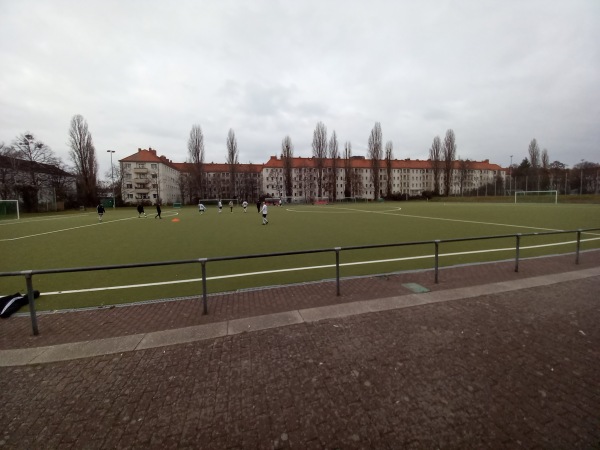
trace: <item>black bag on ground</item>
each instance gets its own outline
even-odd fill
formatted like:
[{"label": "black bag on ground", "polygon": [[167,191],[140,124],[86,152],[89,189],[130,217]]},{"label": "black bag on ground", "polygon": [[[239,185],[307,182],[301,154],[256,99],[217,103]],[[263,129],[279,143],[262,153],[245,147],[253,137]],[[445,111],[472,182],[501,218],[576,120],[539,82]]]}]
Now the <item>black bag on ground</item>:
[{"label": "black bag on ground", "polygon": [[[0,318],[7,318],[11,315],[19,310],[23,306],[28,305],[28,298],[27,294],[22,295],[22,294],[17,292],[17,293],[8,296],[0,297]],[[36,299],[40,296],[40,292],[34,289],[34,299]]]}]

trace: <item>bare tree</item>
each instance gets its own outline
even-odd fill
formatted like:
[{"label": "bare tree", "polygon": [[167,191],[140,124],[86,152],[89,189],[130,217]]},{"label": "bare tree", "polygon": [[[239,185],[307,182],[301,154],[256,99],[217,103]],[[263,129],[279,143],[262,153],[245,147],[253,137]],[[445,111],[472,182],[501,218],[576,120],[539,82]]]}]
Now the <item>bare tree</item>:
[{"label": "bare tree", "polygon": [[17,187],[18,183],[18,160],[15,155],[15,152],[12,147],[5,145],[3,141],[0,145],[0,199],[11,199],[19,196]]},{"label": "bare tree", "polygon": [[458,168],[458,172],[460,195],[462,196],[464,195],[465,185],[468,179],[469,167],[470,163],[469,159],[464,160],[461,158],[459,158]]},{"label": "bare tree", "polygon": [[227,163],[229,167],[230,181],[230,196],[234,198],[236,197],[235,186],[237,167],[236,167],[239,163],[239,154],[238,150],[237,143],[233,129],[230,129],[228,134],[227,141]]},{"label": "bare tree", "polygon": [[329,144],[329,157],[332,162],[331,173],[329,179],[329,189],[331,198],[335,202],[337,199],[337,185],[339,156],[339,152],[337,136],[335,130],[334,130],[330,139]]},{"label": "bare tree", "polygon": [[444,173],[445,195],[449,196],[451,191],[453,172],[453,164],[456,158],[456,153],[457,149],[456,144],[454,131],[452,129],[448,129],[444,141],[443,149],[444,167]]},{"label": "bare tree", "polygon": [[350,197],[354,196],[352,179],[353,181],[352,158],[352,147],[351,142],[346,141],[345,145],[344,154],[344,164],[345,180],[344,197]]},{"label": "bare tree", "polygon": [[370,134],[368,141],[368,156],[371,161],[372,169],[371,175],[374,189],[374,199],[378,200],[380,196],[380,161],[382,158],[382,134],[380,122],[376,122]]},{"label": "bare tree", "polygon": [[[27,132],[20,135],[14,140],[12,145],[14,158],[27,162],[18,170],[27,173],[27,182],[20,182],[17,188],[23,198],[25,204],[26,210],[37,211],[38,207],[38,194],[41,188],[49,186],[47,171],[42,169],[39,165],[54,166],[58,163],[58,160],[49,146],[41,141],[37,140],[33,134]],[[17,161],[17,165],[21,162]]]},{"label": "bare tree", "polygon": [[440,163],[442,155],[442,146],[440,137],[436,136],[433,141],[431,148],[429,150],[429,156],[432,164],[432,168],[434,183],[434,194],[439,196],[440,192],[440,185],[441,165]]},{"label": "bare tree", "polygon": [[389,140],[386,144],[385,149],[386,176],[386,196],[391,197],[393,193],[392,190],[392,182],[393,178],[392,173],[393,149],[393,142]]},{"label": "bare tree", "polygon": [[533,175],[537,178],[537,190],[539,190],[539,178],[540,156],[540,151],[539,147],[535,138],[530,142],[528,149],[529,160],[531,167],[531,171]]},{"label": "bare tree", "polygon": [[322,185],[324,162],[327,155],[327,149],[328,145],[327,140],[327,130],[325,126],[322,122],[318,122],[313,133],[313,139],[312,143],[313,155],[315,159],[315,164],[317,171],[317,196],[322,197]]},{"label": "bare tree", "polygon": [[541,165],[540,169],[542,178],[542,189],[548,189],[550,182],[550,164],[548,150],[544,148],[541,154]]},{"label": "bare tree", "polygon": [[193,192],[199,199],[204,198],[205,179],[204,168],[205,149],[204,148],[204,138],[201,127],[200,125],[194,124],[191,129],[188,141],[188,150],[189,160],[191,164],[191,183]]},{"label": "bare tree", "polygon": [[287,201],[290,202],[293,191],[293,181],[292,177],[293,161],[293,153],[294,147],[291,139],[288,135],[283,139],[281,144],[282,152],[281,156],[283,162],[284,182],[285,196],[287,197]]},{"label": "bare tree", "polygon": [[88,129],[88,125],[85,119],[80,115],[76,115],[72,118],[69,132],[70,158],[74,164],[78,183],[78,191],[81,203],[90,206],[96,204],[97,200],[97,181],[98,163],[96,157],[95,148],[92,140],[92,136]]},{"label": "bare tree", "polygon": [[550,171],[551,181],[552,188],[560,191],[562,186],[565,194],[567,193],[566,184],[561,181],[565,180],[568,173],[568,170],[565,164],[559,161],[555,161],[549,164]]}]

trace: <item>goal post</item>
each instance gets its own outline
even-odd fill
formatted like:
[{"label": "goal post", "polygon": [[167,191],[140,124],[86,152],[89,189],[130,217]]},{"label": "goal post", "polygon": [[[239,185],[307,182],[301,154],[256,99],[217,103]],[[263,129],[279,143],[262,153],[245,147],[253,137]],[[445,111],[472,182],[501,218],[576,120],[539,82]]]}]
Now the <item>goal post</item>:
[{"label": "goal post", "polygon": [[558,204],[558,190],[548,190],[546,191],[515,191],[514,196],[515,196],[514,203],[545,203]]},{"label": "goal post", "polygon": [[18,200],[0,200],[0,220],[20,220],[19,204]]}]

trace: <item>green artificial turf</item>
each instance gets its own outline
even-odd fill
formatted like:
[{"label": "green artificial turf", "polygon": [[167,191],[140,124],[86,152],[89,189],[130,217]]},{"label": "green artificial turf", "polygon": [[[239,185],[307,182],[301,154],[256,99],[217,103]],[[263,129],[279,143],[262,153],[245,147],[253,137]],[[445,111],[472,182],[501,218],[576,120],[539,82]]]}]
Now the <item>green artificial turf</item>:
[{"label": "green artificial turf", "polygon": [[[600,227],[600,205],[513,204],[428,202],[381,202],[377,203],[348,203],[322,206],[296,205],[269,208],[269,225],[263,226],[255,207],[250,207],[246,214],[238,205],[231,214],[227,206],[220,215],[214,206],[201,216],[194,206],[177,209],[163,207],[163,219],[154,219],[154,209],[146,208],[148,218],[139,218],[134,208],[108,209],[101,224],[95,212],[73,212],[25,215],[20,221],[0,221],[0,272],[173,261],[341,247],[449,239]],[[201,277],[201,263],[195,262],[180,265],[44,275],[34,275],[34,288],[43,292],[38,304],[39,309],[56,309],[103,305],[202,294],[201,281],[109,290],[107,287],[197,279]],[[334,278],[336,268],[330,267],[302,271],[298,268],[335,264],[335,252],[207,263],[208,292],[212,293],[257,287]],[[500,239],[440,244],[440,253],[457,253],[506,248],[510,250],[440,257],[440,264],[445,265],[514,258],[515,237]],[[433,254],[434,244],[363,250],[342,251],[339,258],[342,265],[361,261],[394,259]],[[433,258],[341,266],[341,276],[363,275],[433,267]],[[528,249],[524,247],[574,240],[576,234],[522,237],[522,257],[575,251],[575,244]],[[0,277],[0,295],[26,290],[24,277]],[[44,296],[45,293],[93,288],[97,291]],[[600,241],[583,242],[582,248],[599,248]],[[252,275],[238,277],[216,278],[239,273]],[[581,237],[600,237],[599,232]],[[295,270],[257,274],[291,268]]]}]

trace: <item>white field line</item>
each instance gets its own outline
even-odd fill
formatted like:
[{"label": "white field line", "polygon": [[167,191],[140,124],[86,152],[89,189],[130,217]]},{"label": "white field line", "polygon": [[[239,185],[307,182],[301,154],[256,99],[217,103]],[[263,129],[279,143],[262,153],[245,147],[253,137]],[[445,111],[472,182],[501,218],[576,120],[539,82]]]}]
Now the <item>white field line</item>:
[{"label": "white field line", "polygon": [[[197,282],[201,282],[203,278],[194,278],[192,279],[178,280],[161,282],[127,285],[64,291],[46,292],[42,295],[57,295],[125,289],[157,286]],[[335,267],[334,263],[325,265],[301,267],[253,272],[207,277],[207,281],[271,274],[298,271],[322,269]],[[434,254],[426,255],[387,259],[366,261],[362,261],[340,264],[340,267],[384,263],[423,259],[434,258]],[[456,252],[439,254],[440,257],[467,255],[494,252],[511,251],[515,251],[514,247],[482,250],[463,252]],[[576,243],[576,240],[563,242],[520,247],[521,250],[572,244]],[[600,240],[600,238],[582,239],[581,242]]]},{"label": "white field line", "polygon": [[[96,223],[61,229],[40,233],[11,238],[0,239],[0,242],[4,242],[20,240],[52,234],[69,231],[84,228],[98,226],[105,226],[109,224],[118,222],[123,221],[136,219],[136,217],[129,217],[127,218],[119,219],[102,221],[96,222]],[[175,216],[179,214],[178,212],[171,214]],[[165,216],[170,218],[170,215]]]},{"label": "white field line", "polygon": [[[453,219],[449,219],[441,217],[418,216],[410,214],[396,213],[403,208],[397,208],[384,211],[371,211],[362,209],[344,208],[336,208],[354,212],[358,212],[370,214],[382,214],[391,216],[410,217],[417,219],[439,220],[449,222],[474,223],[480,225],[491,225],[500,227],[523,228],[527,228],[533,230],[556,231],[565,231],[552,228],[530,227],[523,225],[516,225],[504,223],[486,222],[480,222],[475,220]],[[322,212],[320,211],[295,211],[288,208],[288,211],[307,213]]]},{"label": "white field line", "polygon": [[7,223],[0,223],[0,226],[16,225],[20,225],[30,223],[57,220],[67,219],[80,218],[83,216],[87,216],[93,214],[97,214],[90,212],[88,213],[80,214],[67,216],[63,215],[44,217],[46,218],[35,218],[27,219],[13,220]]}]

